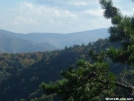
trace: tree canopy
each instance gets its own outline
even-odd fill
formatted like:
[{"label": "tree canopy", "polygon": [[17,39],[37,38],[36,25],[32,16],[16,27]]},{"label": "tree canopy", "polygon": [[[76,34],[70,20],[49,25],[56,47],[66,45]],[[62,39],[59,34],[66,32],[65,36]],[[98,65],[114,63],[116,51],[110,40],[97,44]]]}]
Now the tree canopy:
[{"label": "tree canopy", "polygon": [[[53,83],[48,84],[44,83],[41,84],[41,88],[45,91],[46,94],[56,94],[61,96],[62,100],[69,101],[94,101],[98,100],[98,101],[103,99],[106,97],[110,97],[114,96],[119,97],[129,97],[133,97],[134,91],[134,86],[126,81],[127,73],[130,72],[132,73],[129,77],[134,74],[133,70],[134,58],[134,16],[130,17],[126,15],[125,16],[121,14],[121,12],[118,8],[114,6],[112,0],[99,0],[99,2],[104,10],[104,17],[107,19],[111,19],[111,23],[114,24],[108,30],[110,34],[109,40],[112,42],[118,42],[120,43],[120,47],[116,48],[114,47],[110,47],[105,50],[98,53],[92,50],[89,51],[90,57],[95,61],[91,64],[90,61],[81,60],[77,61],[75,66],[65,71],[60,72],[62,77],[64,78]],[[122,73],[122,76],[119,78],[109,71],[109,62],[107,61],[126,64],[132,67],[133,68],[129,69],[131,71],[126,70],[128,72],[126,73]],[[116,92],[117,88],[118,88],[122,89],[122,93],[127,90],[127,93],[121,94],[118,95]]]}]

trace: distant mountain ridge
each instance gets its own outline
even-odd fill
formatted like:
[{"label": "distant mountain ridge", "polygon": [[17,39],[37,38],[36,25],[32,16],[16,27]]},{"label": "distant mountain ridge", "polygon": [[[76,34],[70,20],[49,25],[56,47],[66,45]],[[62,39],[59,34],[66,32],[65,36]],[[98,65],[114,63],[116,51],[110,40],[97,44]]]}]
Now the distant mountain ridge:
[{"label": "distant mountain ridge", "polygon": [[33,42],[28,40],[23,39],[14,37],[12,35],[0,34],[0,53],[6,52],[7,53],[15,53],[34,52],[41,51],[41,52],[45,51],[49,51],[57,49],[59,49],[46,42],[42,43],[43,44]]},{"label": "distant mountain ridge", "polygon": [[[12,42],[9,42],[14,44],[16,44],[14,43],[13,42],[13,40],[16,40],[16,43],[21,43],[23,43],[23,47],[22,47],[18,50],[17,47],[21,47],[20,46],[15,45],[17,50],[18,51],[10,51],[13,52],[18,52],[21,51],[21,48],[23,49],[25,48],[26,50],[26,47],[24,47],[26,43],[25,42],[26,40],[28,44],[29,43],[29,46],[28,45],[27,43],[27,47],[29,47],[29,51],[38,51],[60,49],[64,48],[66,46],[72,46],[76,44],[80,45],[84,43],[84,44],[88,44],[91,40],[91,42],[98,40],[99,38],[103,38],[103,39],[109,36],[107,29],[108,30],[107,28],[102,28],[100,29],[91,30],[87,31],[77,32],[65,34],[55,33],[32,33],[26,34],[16,33],[4,30],[0,30],[0,36],[4,36],[9,37],[12,39]],[[4,50],[1,43],[0,45],[0,51],[5,51],[5,48]],[[32,45],[34,48],[35,49],[30,48]],[[9,47],[13,45],[11,44],[10,45]],[[27,52],[27,51],[22,50],[25,51],[23,52]],[[11,48],[15,48],[15,47],[13,47]],[[9,38],[8,41],[10,40]],[[6,51],[8,52],[7,49]],[[5,46],[7,46],[6,44]],[[37,46],[37,50],[36,48]]]}]

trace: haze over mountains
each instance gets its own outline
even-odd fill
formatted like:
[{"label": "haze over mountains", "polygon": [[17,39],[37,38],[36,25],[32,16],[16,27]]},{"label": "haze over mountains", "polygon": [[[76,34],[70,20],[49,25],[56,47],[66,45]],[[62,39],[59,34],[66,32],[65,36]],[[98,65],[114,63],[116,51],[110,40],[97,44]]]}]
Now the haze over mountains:
[{"label": "haze over mountains", "polygon": [[66,34],[54,33],[36,33],[22,34],[11,32],[4,30],[0,30],[0,52],[16,53],[21,52],[27,52],[44,51],[49,51],[53,50],[65,48],[63,47],[68,46],[72,46],[77,44],[80,45],[84,43],[84,44],[88,44],[91,40],[91,42],[98,40],[100,38],[105,38],[109,36],[107,29],[108,28],[103,28],[101,29],[92,30],[88,31],[78,32]]}]

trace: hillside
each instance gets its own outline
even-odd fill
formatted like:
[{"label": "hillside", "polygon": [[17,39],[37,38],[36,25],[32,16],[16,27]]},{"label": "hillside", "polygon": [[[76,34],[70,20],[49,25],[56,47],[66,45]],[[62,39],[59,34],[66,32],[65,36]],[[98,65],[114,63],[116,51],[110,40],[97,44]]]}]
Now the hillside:
[{"label": "hillside", "polygon": [[17,53],[26,52],[30,52],[45,51],[49,51],[57,49],[59,49],[50,44],[46,42],[39,44],[41,43],[37,43],[24,39],[18,38],[8,35],[6,35],[6,33],[4,34],[0,34],[0,53],[6,52],[9,53]]},{"label": "hillside", "polygon": [[[106,38],[105,40],[99,39],[99,40],[93,43],[90,43],[87,45],[78,46],[80,45],[74,45],[73,47],[67,48],[67,46],[64,50],[48,52],[42,52],[19,54],[1,54],[0,56],[1,62],[0,60],[1,66],[1,75],[5,76],[5,78],[7,74],[9,76],[3,80],[1,77],[0,90],[0,96],[2,96],[0,99],[2,101],[13,101],[17,100],[18,101],[21,99],[25,99],[25,101],[33,101],[32,99],[41,97],[43,93],[40,89],[39,86],[42,82],[50,82],[55,81],[60,78],[61,78],[60,75],[59,75],[62,70],[64,70],[68,69],[69,66],[73,66],[74,67],[75,62],[80,59],[83,59],[88,60],[91,62],[90,58],[88,55],[88,53],[89,49],[93,49],[99,51],[104,49],[111,45],[116,46],[117,48],[118,44],[111,44]],[[117,66],[112,66],[111,71],[113,71],[116,73],[118,73],[123,69],[122,66],[116,65]],[[42,100],[45,101],[49,101],[47,100]],[[116,69],[118,66],[118,70]]]},{"label": "hillside", "polygon": [[103,38],[103,39],[109,36],[108,31],[107,33],[107,28],[101,28],[103,29],[98,29],[86,31],[71,33],[62,34],[58,33],[35,33],[23,34],[10,32],[8,31],[0,30],[0,34],[3,33],[5,34],[3,35],[8,35],[9,37],[9,35],[14,37],[27,40],[37,43],[45,43],[43,42],[49,43],[54,46],[58,48],[62,49],[66,46],[72,46],[78,44],[76,45],[80,45],[84,43],[84,44],[88,44],[91,40],[91,42],[98,40],[99,38]]}]

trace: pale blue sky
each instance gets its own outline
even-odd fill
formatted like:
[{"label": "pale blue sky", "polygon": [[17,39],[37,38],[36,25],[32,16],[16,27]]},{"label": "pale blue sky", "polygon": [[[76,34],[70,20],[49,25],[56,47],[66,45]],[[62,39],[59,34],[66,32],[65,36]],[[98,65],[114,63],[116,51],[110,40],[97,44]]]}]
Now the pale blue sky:
[{"label": "pale blue sky", "polygon": [[[2,29],[14,32],[21,33],[40,32],[46,32],[65,33],[69,33],[74,32],[83,31],[101,28],[106,28],[110,26],[110,20],[105,19],[103,16],[103,12],[99,3],[98,0],[0,0],[0,29]],[[132,16],[134,11],[134,2],[131,1],[133,0],[113,0],[114,5],[115,5],[120,8],[123,14],[126,14]]]}]

